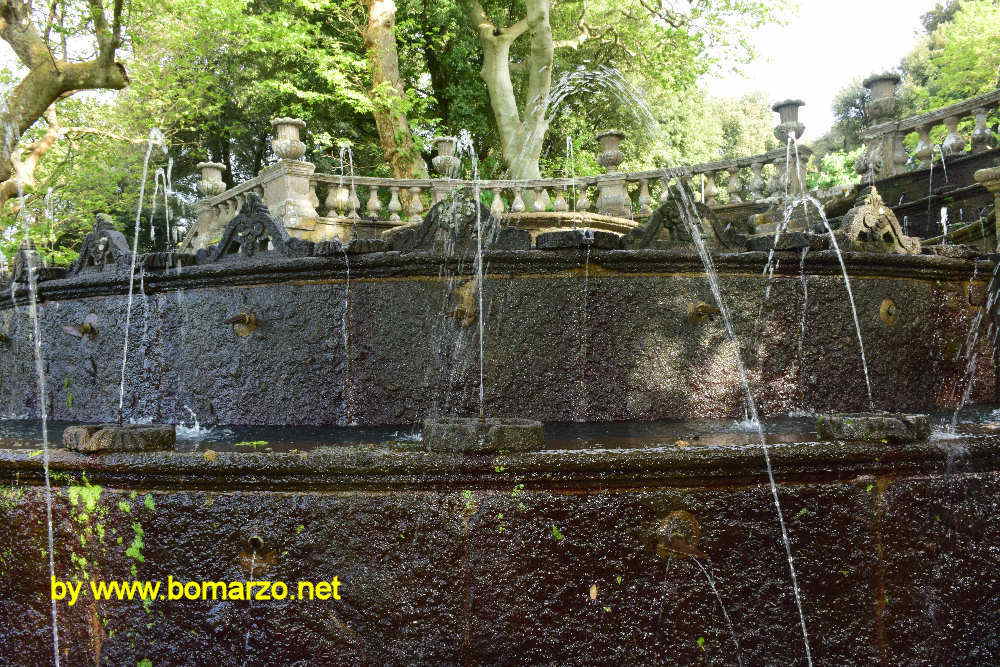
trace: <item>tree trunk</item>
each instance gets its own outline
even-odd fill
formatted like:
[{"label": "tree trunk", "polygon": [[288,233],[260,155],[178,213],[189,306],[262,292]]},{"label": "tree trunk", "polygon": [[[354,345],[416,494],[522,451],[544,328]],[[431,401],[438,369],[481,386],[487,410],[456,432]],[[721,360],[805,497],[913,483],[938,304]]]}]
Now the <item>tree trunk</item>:
[{"label": "tree trunk", "polygon": [[402,107],[406,95],[399,70],[398,55],[394,31],[396,8],[394,0],[364,0],[368,10],[368,21],[364,37],[373,82],[374,114],[382,148],[396,178],[427,178],[426,165],[415,144],[405,112]]},{"label": "tree trunk", "polygon": [[[539,160],[548,126],[547,116],[552,77],[554,47],[549,16],[550,0],[526,0],[526,16],[508,28],[500,29],[489,19],[478,0],[464,0],[467,13],[479,36],[484,58],[481,75],[487,87],[505,161],[513,179],[531,179],[540,177]],[[511,76],[510,49],[515,40],[526,33],[530,33],[531,42],[526,62],[527,84],[523,102],[519,107]]]}]

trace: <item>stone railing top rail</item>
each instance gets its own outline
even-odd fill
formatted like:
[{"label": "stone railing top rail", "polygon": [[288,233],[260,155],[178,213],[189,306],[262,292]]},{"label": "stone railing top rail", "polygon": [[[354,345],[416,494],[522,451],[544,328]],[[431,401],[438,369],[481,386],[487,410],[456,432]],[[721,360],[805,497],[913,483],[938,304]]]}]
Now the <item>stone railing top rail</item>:
[{"label": "stone railing top rail", "polygon": [[980,109],[988,109],[1000,105],[1000,88],[993,91],[950,106],[900,120],[883,123],[870,127],[862,133],[862,138],[868,140],[893,132],[915,131],[925,126],[938,124],[951,117],[960,116],[967,116]]},{"label": "stone railing top rail", "polygon": [[[514,179],[475,180],[443,178],[415,179],[398,179],[386,177],[355,176],[319,173],[313,174],[310,178],[314,181],[341,185],[382,186],[429,188],[479,186],[483,189],[501,188],[499,189],[588,186],[611,181],[635,181],[682,177],[748,167],[757,164],[762,165],[785,159],[787,154],[785,149],[777,149],[766,153],[744,158],[723,160],[692,165],[636,172],[616,172],[571,178],[562,177],[518,180]],[[806,152],[803,146],[799,151]]]}]

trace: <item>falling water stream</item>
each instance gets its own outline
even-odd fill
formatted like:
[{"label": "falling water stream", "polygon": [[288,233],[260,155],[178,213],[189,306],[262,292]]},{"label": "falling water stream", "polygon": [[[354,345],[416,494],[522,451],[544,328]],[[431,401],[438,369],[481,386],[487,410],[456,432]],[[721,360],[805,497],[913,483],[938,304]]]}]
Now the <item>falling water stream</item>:
[{"label": "falling water stream", "polygon": [[147,147],[145,153],[134,227],[131,262],[129,277],[129,285],[123,345],[120,381],[118,418],[118,424],[124,423],[124,401],[126,369],[129,345],[129,335],[134,294],[135,273],[138,256],[138,244],[139,232],[150,160],[154,146],[160,146],[166,152],[166,146],[162,132],[155,128],[150,131],[147,141]]},{"label": "falling water stream", "polygon": [[[38,272],[41,267],[35,264],[35,254],[29,247],[30,227],[23,188],[19,180],[18,192],[25,249],[24,254],[27,276],[29,296],[28,312],[32,327],[32,333],[39,402],[39,411],[43,449],[42,456],[45,491],[48,567],[51,581],[55,580],[53,517],[53,495],[50,476],[50,453],[48,433],[48,397],[47,384],[42,352],[41,335],[38,312]],[[54,664],[59,667],[60,661],[58,621],[58,614],[55,597],[50,595],[50,606]]]},{"label": "falling water stream", "polygon": [[[801,206],[805,212],[810,206],[816,210],[822,222],[840,266],[855,328],[861,362],[867,390],[869,409],[874,411],[875,407],[862,331],[849,275],[844,259],[833,229],[829,222],[822,204],[809,194],[802,194],[786,206],[782,220],[776,228],[764,273],[769,278],[766,284],[762,312],[766,306],[770,296],[771,278],[774,272],[774,262],[775,250],[782,235],[787,228],[795,209]],[[798,146],[793,136],[789,136],[789,148],[794,144],[794,151],[796,170],[798,170],[799,159]]]},{"label": "falling water stream", "polygon": [[715,583],[715,579],[699,558],[693,558],[693,560],[705,576],[706,580],[715,596],[730,631],[731,637],[736,649],[736,656],[738,664],[742,667],[744,663],[742,656],[741,649],[733,623]]},{"label": "falling water stream", "polygon": [[998,263],[994,270],[987,287],[987,298],[984,306],[980,308],[973,319],[963,347],[966,363],[965,369],[960,382],[964,384],[963,394],[953,414],[950,424],[950,431],[955,434],[960,413],[968,402],[975,384],[975,376],[978,357],[977,350],[982,327],[982,320],[985,315],[993,311],[997,294],[994,284],[1000,271],[1000,263]]},{"label": "falling water stream", "polygon": [[808,633],[789,535],[786,526],[771,462],[769,450],[755,401],[750,389],[747,371],[741,356],[739,341],[733,326],[729,309],[722,295],[718,277],[712,258],[706,247],[700,231],[694,206],[683,184],[678,184],[676,188],[678,195],[677,199],[681,216],[687,227],[704,267],[709,286],[718,307],[728,337],[737,350],[735,360],[750,419],[758,435],[765,462],[771,492],[779,523],[783,544],[785,551],[808,665],[812,665],[812,656]]}]

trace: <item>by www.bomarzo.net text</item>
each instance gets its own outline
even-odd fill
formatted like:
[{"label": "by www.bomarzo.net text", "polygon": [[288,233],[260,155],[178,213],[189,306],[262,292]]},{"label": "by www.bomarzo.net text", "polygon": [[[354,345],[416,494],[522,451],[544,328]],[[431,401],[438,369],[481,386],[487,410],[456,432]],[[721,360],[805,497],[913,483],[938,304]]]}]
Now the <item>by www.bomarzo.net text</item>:
[{"label": "by www.bomarzo.net text", "polygon": [[340,580],[336,575],[330,581],[297,581],[292,586],[282,581],[179,581],[168,575],[168,580],[138,581],[61,581],[51,577],[51,598],[60,601],[65,601],[70,606],[75,605],[81,596],[89,595],[94,600],[128,601],[215,600],[340,600]]}]

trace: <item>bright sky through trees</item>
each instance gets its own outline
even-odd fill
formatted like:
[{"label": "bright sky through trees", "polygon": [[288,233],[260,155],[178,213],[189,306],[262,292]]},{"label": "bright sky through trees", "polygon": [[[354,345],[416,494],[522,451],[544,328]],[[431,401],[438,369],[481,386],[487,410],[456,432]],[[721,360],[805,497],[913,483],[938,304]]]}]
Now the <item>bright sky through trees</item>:
[{"label": "bright sky through trees", "polygon": [[938,4],[938,0],[799,0],[798,13],[785,25],[764,27],[753,37],[761,59],[745,68],[743,75],[733,75],[718,79],[707,78],[705,82],[710,92],[718,96],[733,96],[756,90],[764,91],[773,102],[796,97],[806,102],[799,114],[806,127],[806,139],[814,139],[828,130],[833,120],[831,107],[835,94],[854,80],[875,72],[897,67],[901,60],[913,47],[921,16]]}]

